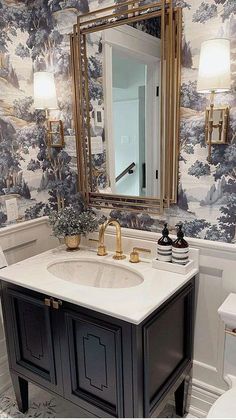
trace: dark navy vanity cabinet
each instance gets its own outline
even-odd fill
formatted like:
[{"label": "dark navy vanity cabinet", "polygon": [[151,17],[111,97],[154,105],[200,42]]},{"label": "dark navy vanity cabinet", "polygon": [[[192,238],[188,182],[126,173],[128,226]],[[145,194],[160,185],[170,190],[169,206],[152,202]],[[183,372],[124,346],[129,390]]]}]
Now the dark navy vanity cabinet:
[{"label": "dark navy vanity cabinet", "polygon": [[192,364],[194,296],[194,278],[180,289],[140,324],[136,325],[78,306],[2,281],[2,301],[9,359],[10,371],[19,409],[24,413],[28,407],[28,381],[33,383],[68,400],[77,407],[79,417],[147,417],[156,416],[161,412],[171,393],[175,391],[175,397],[177,413],[182,416],[184,411],[185,401],[184,397]]}]

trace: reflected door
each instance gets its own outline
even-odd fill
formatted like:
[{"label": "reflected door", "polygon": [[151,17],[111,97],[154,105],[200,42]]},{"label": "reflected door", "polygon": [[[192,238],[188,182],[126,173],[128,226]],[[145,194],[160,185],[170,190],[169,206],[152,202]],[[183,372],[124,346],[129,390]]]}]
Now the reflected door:
[{"label": "reflected door", "polygon": [[146,65],[136,59],[130,58],[120,52],[119,50],[113,49],[112,56],[112,104],[113,126],[113,136],[115,160],[115,173],[116,193],[121,194],[139,196],[145,193],[146,184],[145,163],[146,158],[145,147],[145,101],[146,79]]},{"label": "reflected door", "polygon": [[159,145],[160,141],[159,124],[159,99],[157,95],[158,91],[160,64],[160,40],[135,28],[125,25],[121,28],[105,30],[103,38],[104,64],[105,121],[105,137],[107,141],[108,157],[108,171],[112,193],[130,196],[159,196],[159,182],[158,178],[159,166]]}]

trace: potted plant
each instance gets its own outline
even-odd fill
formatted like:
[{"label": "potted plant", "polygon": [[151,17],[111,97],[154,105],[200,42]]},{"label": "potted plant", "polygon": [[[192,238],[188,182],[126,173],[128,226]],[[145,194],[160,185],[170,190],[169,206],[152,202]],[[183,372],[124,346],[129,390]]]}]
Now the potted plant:
[{"label": "potted plant", "polygon": [[87,233],[95,231],[98,227],[100,222],[93,210],[84,208],[81,211],[81,207],[70,205],[58,211],[52,211],[49,215],[49,222],[52,227],[53,233],[56,237],[60,238],[64,238],[67,250],[74,250],[78,249],[81,239],[81,235],[86,235]]}]

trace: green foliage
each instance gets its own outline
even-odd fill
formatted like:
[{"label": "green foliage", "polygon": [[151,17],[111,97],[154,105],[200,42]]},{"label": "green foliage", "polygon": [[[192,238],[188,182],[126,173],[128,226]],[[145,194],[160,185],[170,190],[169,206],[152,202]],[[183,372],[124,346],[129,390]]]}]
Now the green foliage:
[{"label": "green foliage", "polygon": [[210,166],[208,163],[204,164],[204,163],[198,160],[196,160],[196,161],[188,170],[188,174],[196,177],[199,178],[202,176],[206,175],[210,175]]},{"label": "green foliage", "polygon": [[1,0],[0,1],[0,14],[1,18],[0,27],[0,53],[6,53],[8,50],[8,42],[12,43],[12,37],[10,36],[16,36],[16,29],[18,25],[17,22],[20,16],[21,12],[18,7],[12,7],[8,5],[5,1]]},{"label": "green foliage", "polygon": [[34,172],[39,169],[40,169],[40,165],[39,161],[34,160],[36,159],[31,159],[27,166],[27,170]]},{"label": "green foliage", "polygon": [[59,0],[49,0],[48,3],[52,11],[57,11],[63,9],[71,8],[75,8],[81,13],[85,13],[89,12],[88,1],[86,0],[63,0],[65,1]]},{"label": "green foliage", "polygon": [[223,215],[218,218],[220,226],[225,233],[227,240],[227,242],[233,242],[231,241],[235,238],[236,230],[235,232],[236,220],[236,192],[235,192],[228,195],[227,200],[227,205],[221,207],[220,210],[222,214]]},{"label": "green foliage", "polygon": [[7,217],[5,213],[1,211],[0,212],[0,227],[3,227],[5,224],[7,220]]},{"label": "green foliage", "polygon": [[204,2],[202,2],[197,10],[194,12],[193,17],[193,22],[205,23],[207,21],[212,18],[217,16],[217,7],[215,4],[211,4]]},{"label": "green foliage", "polygon": [[25,219],[28,220],[34,219],[42,216],[42,210],[44,209],[45,205],[44,203],[40,202],[39,202],[27,209],[26,208],[25,215]]},{"label": "green foliage", "polygon": [[189,3],[184,0],[175,0],[175,2],[174,3],[176,7],[186,8],[190,10],[191,8],[191,7],[190,3]]},{"label": "green foliage", "polygon": [[236,4],[235,0],[214,0],[215,4],[211,4],[204,2],[201,3],[199,7],[195,12],[193,15],[193,22],[205,23],[212,18],[216,17],[219,13],[221,17],[223,22],[227,19],[229,19],[231,15],[236,14]]},{"label": "green foliage", "polygon": [[30,57],[30,50],[21,43],[20,43],[16,46],[15,53],[15,54],[23,59],[27,57]]},{"label": "green foliage", "polygon": [[200,232],[206,228],[210,226],[210,222],[209,224],[205,219],[194,219],[196,220],[189,221],[185,221],[184,224],[184,232],[187,237],[198,237]]},{"label": "green foliage", "polygon": [[31,112],[31,108],[33,104],[34,101],[32,97],[31,96],[20,99],[15,99],[13,103],[13,112],[16,117],[24,120],[28,122],[32,122],[34,119],[34,113]]},{"label": "green foliage", "polygon": [[205,127],[205,119],[203,115],[198,118],[182,118],[180,126],[180,159],[186,163],[187,159],[187,155],[194,154],[194,148],[197,144],[204,148],[206,147],[204,125]]},{"label": "green foliage", "polygon": [[198,93],[197,90],[197,81],[188,81],[188,83],[183,83],[181,87],[181,106],[185,108],[188,108],[193,109],[198,111],[202,111],[205,107],[207,102],[205,96]]},{"label": "green foliage", "polygon": [[207,229],[204,239],[209,240],[215,241],[219,241],[228,242],[227,236],[226,236],[225,232],[220,229],[217,225],[213,225],[208,228],[210,229]]},{"label": "green foliage", "polygon": [[182,63],[181,63],[183,67],[188,68],[192,68],[193,65],[193,61],[192,56],[190,42],[188,41],[187,43],[185,36],[183,40],[182,53]]},{"label": "green foliage", "polygon": [[56,237],[61,237],[77,235],[86,235],[87,233],[95,231],[99,225],[99,220],[93,211],[88,209],[81,212],[76,206],[71,206],[71,205],[58,211],[54,211],[50,212],[49,217],[49,221],[52,227],[53,232]]},{"label": "green foliage", "polygon": [[151,227],[154,223],[154,220],[149,214],[145,213],[141,213],[139,214],[127,212],[123,212],[117,209],[118,210],[112,210],[110,214],[110,217],[115,219],[118,220],[122,227],[124,227],[132,229],[136,229],[140,230],[151,231]]},{"label": "green foliage", "polygon": [[188,202],[187,197],[184,190],[182,188],[182,184],[179,185],[178,198],[178,204],[179,208],[181,208],[183,210],[187,211],[188,209]]},{"label": "green foliage", "polygon": [[[231,16],[231,14],[236,14],[236,5],[235,0],[221,0],[221,4],[223,2],[224,4],[223,9],[223,13],[222,11],[221,15],[223,22]],[[215,0],[216,3],[219,3],[219,0]]]},{"label": "green foliage", "polygon": [[216,180],[221,178],[224,174],[224,176],[229,176],[235,179],[235,183],[236,181],[236,145],[235,143],[233,144],[228,145],[214,146],[212,149],[212,164],[216,166],[214,176]]}]

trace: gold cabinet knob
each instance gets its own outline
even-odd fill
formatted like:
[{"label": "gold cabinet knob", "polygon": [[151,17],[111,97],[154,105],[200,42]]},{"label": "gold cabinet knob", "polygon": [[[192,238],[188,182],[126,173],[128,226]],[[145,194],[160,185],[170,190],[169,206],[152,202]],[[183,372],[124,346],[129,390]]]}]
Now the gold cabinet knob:
[{"label": "gold cabinet knob", "polygon": [[45,298],[44,300],[44,304],[49,307],[53,307],[51,308],[56,309],[58,310],[61,305],[62,307],[62,301],[60,300],[56,300],[52,297],[48,298]]},{"label": "gold cabinet knob", "polygon": [[60,300],[54,300],[53,298],[52,305],[53,309],[54,309],[58,310],[61,305],[62,307],[62,301]]},{"label": "gold cabinet knob", "polygon": [[45,298],[44,300],[44,304],[49,307],[51,306],[51,298]]},{"label": "gold cabinet knob", "polygon": [[132,263],[138,263],[140,262],[140,258],[139,254],[140,252],[145,253],[151,253],[151,250],[149,249],[137,247],[134,247],[132,252],[130,253],[130,257],[129,261]]}]

